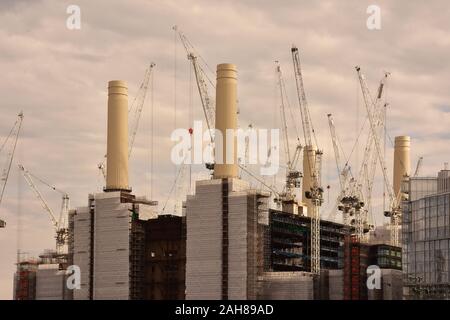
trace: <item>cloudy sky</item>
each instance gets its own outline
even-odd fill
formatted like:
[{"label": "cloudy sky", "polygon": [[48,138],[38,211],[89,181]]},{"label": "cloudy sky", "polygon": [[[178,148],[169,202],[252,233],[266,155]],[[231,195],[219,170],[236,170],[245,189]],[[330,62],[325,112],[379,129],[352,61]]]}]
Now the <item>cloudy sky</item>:
[{"label": "cloudy sky", "polygon": [[[366,117],[354,66],[362,66],[371,90],[375,90],[384,70],[392,73],[387,87],[388,113],[388,136],[407,135],[412,137],[412,168],[420,155],[424,157],[422,175],[434,175],[450,157],[450,94],[449,90],[450,70],[450,7],[446,1],[345,1],[109,1],[1,0],[0,5],[0,141],[4,140],[20,109],[25,113],[23,128],[4,198],[0,208],[0,217],[7,221],[7,228],[0,230],[0,299],[11,299],[17,249],[32,256],[54,246],[51,222],[17,169],[17,163],[23,163],[29,170],[69,193],[72,207],[85,206],[89,193],[100,191],[103,183],[97,167],[106,151],[106,119],[107,81],[114,79],[128,80],[130,96],[134,97],[148,63],[155,62],[153,101],[147,100],[130,165],[130,184],[137,195],[149,195],[160,202],[159,212],[168,198],[167,212],[173,208],[173,197],[167,196],[175,178],[176,167],[170,163],[170,134],[175,127],[189,127],[190,108],[194,119],[203,119],[197,91],[192,90],[191,71],[183,48],[174,36],[172,25],[179,26],[212,68],[223,62],[236,63],[239,71],[239,125],[244,128],[250,123],[259,128],[279,127],[279,110],[274,61],[279,60],[284,72],[291,104],[297,108],[290,53],[290,46],[294,43],[299,47],[308,98],[320,145],[325,151],[323,181],[331,186],[324,212],[335,199],[338,185],[326,115],[333,112],[337,132],[348,155],[355,142],[356,133]],[[67,8],[72,3],[81,7],[81,30],[66,29]],[[381,7],[381,30],[368,30],[366,9],[372,3]],[[154,171],[149,172],[151,105],[154,111]],[[59,195],[39,186],[52,208],[58,213],[60,204]],[[361,140],[351,160],[354,166],[361,160],[365,140]],[[205,177],[208,173],[200,166],[193,168],[194,177]],[[388,142],[387,163],[391,175],[392,145]],[[373,195],[377,206],[381,203],[381,192]],[[378,225],[383,223],[381,209],[376,213]]]}]

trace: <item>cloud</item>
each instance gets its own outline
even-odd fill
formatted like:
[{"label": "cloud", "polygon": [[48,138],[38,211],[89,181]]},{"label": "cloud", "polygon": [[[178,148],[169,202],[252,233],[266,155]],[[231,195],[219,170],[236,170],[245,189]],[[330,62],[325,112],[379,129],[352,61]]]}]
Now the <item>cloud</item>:
[{"label": "cloud", "polygon": [[[328,213],[338,192],[338,185],[326,114],[333,113],[339,137],[348,156],[354,144],[357,130],[364,123],[365,113],[354,66],[362,66],[371,90],[375,91],[384,69],[393,73],[388,83],[388,130],[390,137],[409,133],[412,137],[412,160],[424,155],[424,174],[435,175],[450,154],[447,129],[450,122],[447,107],[450,103],[448,54],[450,50],[449,7],[445,1],[413,4],[407,1],[381,1],[382,30],[369,32],[366,27],[368,1],[283,1],[233,1],[229,2],[199,1],[80,1],[82,30],[72,31],[65,28],[67,1],[42,0],[38,1],[2,1],[0,5],[0,96],[0,140],[6,135],[20,109],[25,111],[24,126],[0,215],[9,223],[0,233],[2,256],[0,263],[0,298],[12,298],[12,277],[17,247],[15,239],[20,236],[20,248],[35,255],[54,244],[51,222],[15,168],[19,161],[32,171],[68,192],[73,206],[86,206],[88,193],[101,190],[102,182],[96,167],[105,154],[107,81],[113,79],[128,80],[130,96],[134,95],[151,60],[157,63],[154,76],[154,145],[153,198],[165,204],[177,170],[169,161],[171,144],[169,137],[175,126],[174,111],[175,92],[174,61],[177,65],[176,126],[189,128],[190,105],[195,119],[203,118],[197,92],[189,75],[191,71],[184,50],[171,29],[174,24],[180,27],[213,69],[217,63],[232,62],[238,65],[239,87],[240,125],[245,128],[249,122],[262,129],[280,126],[274,60],[279,60],[282,66],[292,107],[298,109],[289,47],[294,43],[299,47],[309,103],[320,146],[326,150],[322,182],[331,186],[323,212]],[[131,186],[137,195],[150,194],[149,167],[150,103],[148,99],[130,165]],[[377,174],[375,201],[378,222],[383,221],[381,210],[381,174]],[[357,172],[365,141],[363,136],[351,157],[352,166]],[[57,211],[60,203],[59,195],[46,191],[46,199]],[[391,176],[392,149],[388,140],[387,164]],[[197,166],[193,168],[195,178],[208,173],[204,168]],[[281,169],[277,181],[279,187],[284,179]],[[166,208],[173,208],[172,196]]]}]

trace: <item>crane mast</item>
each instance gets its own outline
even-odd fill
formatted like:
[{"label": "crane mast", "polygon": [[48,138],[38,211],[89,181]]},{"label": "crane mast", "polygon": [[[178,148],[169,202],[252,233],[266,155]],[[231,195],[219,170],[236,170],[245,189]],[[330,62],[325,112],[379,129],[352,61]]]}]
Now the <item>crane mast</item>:
[{"label": "crane mast", "polygon": [[[313,162],[307,155],[309,169],[311,174],[312,182],[311,190],[304,190],[306,198],[310,199],[312,204],[311,225],[311,272],[315,274],[320,274],[320,213],[319,209],[323,202],[323,189],[321,186],[321,173],[322,151],[316,150]],[[304,87],[298,48],[292,45],[291,52],[293,62],[297,93],[301,116],[302,120],[302,124],[305,141],[306,150],[313,147],[313,136],[314,138],[315,146],[317,146],[317,141],[312,123]]]},{"label": "crane mast", "polygon": [[[55,231],[56,249],[56,253],[59,255],[66,253],[65,251],[68,237],[67,220],[69,208],[69,197],[67,193],[56,188],[48,183],[44,180],[32,174],[27,170],[25,169],[23,165],[19,164],[18,166],[24,178],[36,196],[40,201],[43,208],[48,214],[50,218]],[[62,198],[61,210],[58,219],[54,212],[48,204],[42,194],[37,187],[33,179],[33,178],[44,184],[53,190],[61,194]]]},{"label": "crane mast", "polygon": [[[23,120],[23,112],[20,112],[18,115],[16,120],[8,135],[5,140],[0,147],[0,155],[3,151],[6,155],[5,162],[1,169],[0,186],[0,204],[1,204],[4,194],[11,167],[19,136]],[[6,222],[0,219],[0,228],[6,227]]]}]

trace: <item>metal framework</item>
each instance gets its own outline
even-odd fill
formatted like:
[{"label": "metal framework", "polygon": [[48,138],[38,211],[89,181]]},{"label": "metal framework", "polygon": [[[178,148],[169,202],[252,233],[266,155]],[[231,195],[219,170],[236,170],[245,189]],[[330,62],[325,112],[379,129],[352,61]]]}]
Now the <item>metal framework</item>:
[{"label": "metal framework", "polygon": [[[306,197],[310,199],[312,204],[311,227],[311,272],[315,274],[320,274],[320,213],[319,209],[323,202],[323,189],[321,186],[321,173],[322,151],[317,150],[312,164],[309,157],[307,157],[312,180],[312,185],[311,190],[304,190]],[[297,93],[301,116],[302,120],[302,124],[306,147],[313,147],[313,139],[314,137],[315,146],[317,146],[317,141],[312,123],[309,109],[304,87],[299,54],[298,48],[292,45],[291,52],[293,62]]]}]

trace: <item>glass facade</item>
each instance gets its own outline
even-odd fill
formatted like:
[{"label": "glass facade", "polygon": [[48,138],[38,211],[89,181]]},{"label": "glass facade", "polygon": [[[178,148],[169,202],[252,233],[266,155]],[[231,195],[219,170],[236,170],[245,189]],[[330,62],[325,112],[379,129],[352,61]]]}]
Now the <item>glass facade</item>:
[{"label": "glass facade", "polygon": [[405,284],[414,287],[414,291],[418,292],[418,288],[446,285],[447,287],[450,283],[450,271],[449,267],[450,253],[450,191],[438,187],[438,184],[443,182],[438,178],[411,178],[403,183],[403,191],[409,194],[409,200],[403,202],[402,236],[403,256],[403,271]]}]

